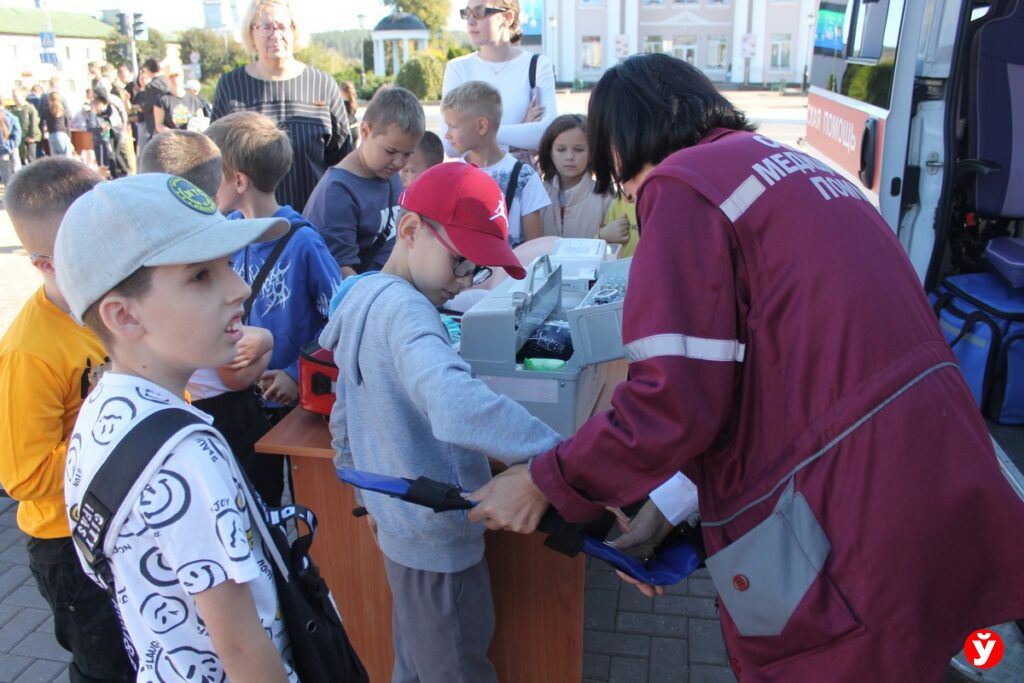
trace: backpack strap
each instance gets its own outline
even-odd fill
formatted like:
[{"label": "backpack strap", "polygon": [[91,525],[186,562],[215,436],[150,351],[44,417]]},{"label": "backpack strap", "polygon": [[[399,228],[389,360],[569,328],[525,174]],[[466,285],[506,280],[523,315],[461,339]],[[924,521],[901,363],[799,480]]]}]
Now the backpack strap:
[{"label": "backpack strap", "polygon": [[517,160],[510,175],[508,183],[505,189],[505,197],[506,213],[511,216],[511,206],[517,190],[518,180],[524,165],[522,161]]},{"label": "backpack strap", "polygon": [[107,590],[112,593],[113,586],[107,558],[103,552],[104,542],[112,522],[117,519],[128,494],[159,450],[176,434],[193,425],[209,426],[192,412],[179,408],[165,408],[157,411],[143,419],[125,434],[90,481],[78,509],[72,536],[74,542],[90,566],[107,585]]},{"label": "backpack strap", "polygon": [[303,222],[291,226],[288,232],[281,237],[267,258],[251,285],[251,294],[244,304],[243,324],[248,324],[252,308],[261,291],[263,285],[290,240],[298,230],[309,223]]},{"label": "backpack strap", "polygon": [[539,59],[539,52],[532,55],[529,68],[529,84],[532,91],[536,86],[536,81],[537,67]]}]

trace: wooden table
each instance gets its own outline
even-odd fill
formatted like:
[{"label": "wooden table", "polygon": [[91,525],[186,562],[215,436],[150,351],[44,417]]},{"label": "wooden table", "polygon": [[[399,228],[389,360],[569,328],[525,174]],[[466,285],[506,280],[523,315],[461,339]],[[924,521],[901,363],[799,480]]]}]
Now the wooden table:
[{"label": "wooden table", "polygon": [[[390,681],[393,658],[391,627],[391,598],[382,556],[365,522],[350,515],[356,504],[351,488],[337,480],[326,417],[296,408],[256,444],[257,452],[290,456],[296,501],[316,511],[320,527],[312,553],[339,606],[348,633],[373,681]],[[502,532],[486,533],[486,556],[491,578],[496,617],[496,630],[489,654],[503,683],[561,683],[582,680],[584,557],[569,558],[544,547],[542,534],[523,535]],[[625,377],[626,365],[623,361],[610,364],[606,383],[594,412],[608,408],[613,387]]]}]

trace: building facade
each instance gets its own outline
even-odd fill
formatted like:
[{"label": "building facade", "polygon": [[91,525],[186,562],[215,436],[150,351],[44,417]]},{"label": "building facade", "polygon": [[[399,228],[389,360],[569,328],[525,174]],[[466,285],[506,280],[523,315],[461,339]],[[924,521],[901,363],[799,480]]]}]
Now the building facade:
[{"label": "building facade", "polygon": [[554,62],[558,82],[595,82],[607,68],[626,56],[640,52],[660,52],[670,54],[694,64],[716,82],[763,84],[802,82],[810,55],[816,0],[544,0],[543,41],[540,49]]},{"label": "building facade", "polygon": [[60,66],[42,62],[43,47],[40,33],[46,30],[46,13],[40,10],[6,7],[0,7],[0,94],[6,101],[17,84],[27,88],[37,83],[44,84],[54,75],[60,75],[68,93],[83,93],[89,86],[88,63],[104,61],[104,39],[114,28],[89,15],[54,11],[49,13],[55,40],[55,51]]}]

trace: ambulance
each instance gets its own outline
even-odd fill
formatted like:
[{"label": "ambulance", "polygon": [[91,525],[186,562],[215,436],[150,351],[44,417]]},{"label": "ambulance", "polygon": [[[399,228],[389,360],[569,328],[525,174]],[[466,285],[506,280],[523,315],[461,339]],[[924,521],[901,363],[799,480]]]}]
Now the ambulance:
[{"label": "ambulance", "polygon": [[[936,302],[947,277],[992,272],[990,251],[995,239],[1024,236],[1024,0],[819,0],[816,16],[809,79],[807,132],[803,141],[811,153],[840,171],[875,204],[904,247],[922,283]],[[1001,662],[992,666],[971,649],[970,638],[952,664],[949,681],[1024,681],[1024,621],[992,627],[1004,646]],[[964,328],[962,335],[953,329],[953,343],[965,347],[993,342],[978,330]],[[1001,453],[1010,482],[1022,493],[1020,471]],[[978,396],[983,411],[991,405],[991,395]],[[1009,371],[1024,382],[1020,368]],[[956,552],[956,539],[950,539],[950,552]]]}]

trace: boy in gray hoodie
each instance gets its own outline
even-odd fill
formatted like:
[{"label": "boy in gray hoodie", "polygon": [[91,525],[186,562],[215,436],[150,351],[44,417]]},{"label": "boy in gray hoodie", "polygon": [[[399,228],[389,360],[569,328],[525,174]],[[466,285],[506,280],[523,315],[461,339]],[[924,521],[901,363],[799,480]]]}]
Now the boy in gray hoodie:
[{"label": "boy in gray hoodie", "polygon": [[[559,443],[559,435],[509,398],[496,394],[471,375],[470,367],[453,348],[436,308],[469,286],[485,281],[494,267],[503,267],[513,278],[522,279],[526,273],[507,243],[507,218],[501,191],[489,175],[470,164],[450,163],[429,168],[402,193],[395,247],[381,273],[362,277],[348,286],[319,343],[333,352],[340,374],[330,425],[339,462],[374,472],[409,478],[424,476],[476,490],[490,478],[487,455],[509,464],[520,462]],[[393,597],[394,681],[488,682],[498,680],[487,653],[494,629],[494,610],[484,552],[483,524],[470,524],[464,511],[441,513],[370,492],[363,499],[383,554]]]}]

